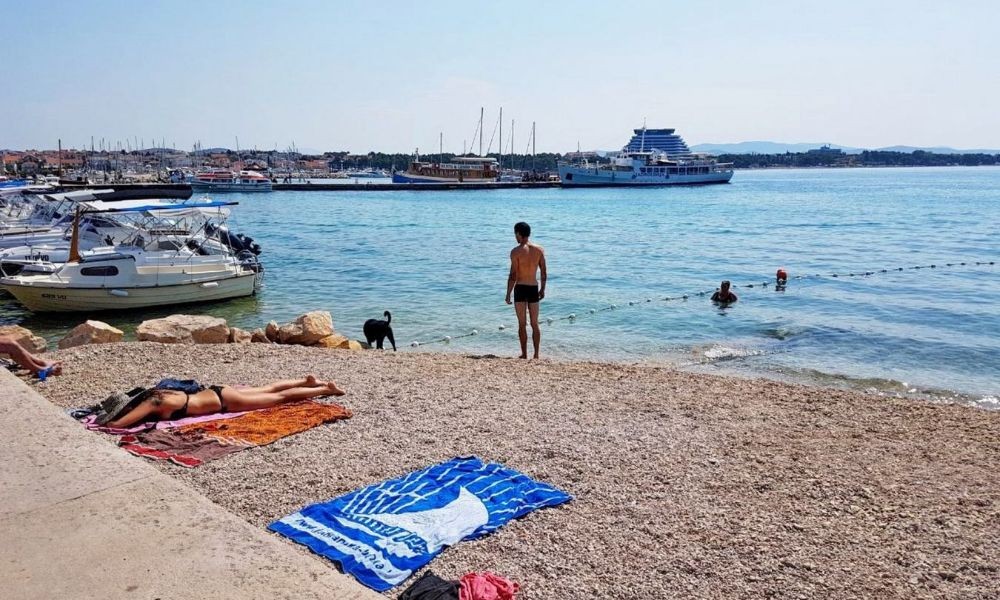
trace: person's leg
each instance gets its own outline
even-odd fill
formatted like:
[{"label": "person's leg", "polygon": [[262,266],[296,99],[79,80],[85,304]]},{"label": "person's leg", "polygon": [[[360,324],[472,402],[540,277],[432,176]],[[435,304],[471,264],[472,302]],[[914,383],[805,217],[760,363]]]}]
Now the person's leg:
[{"label": "person's leg", "polygon": [[18,343],[15,339],[8,337],[0,337],[0,354],[8,354],[17,364],[33,373],[37,373],[44,369],[52,367],[51,373],[57,375],[61,372],[61,364],[43,360],[31,354]]},{"label": "person's leg", "polygon": [[328,395],[343,395],[345,392],[336,386],[335,382],[329,382],[322,386],[290,388],[277,392],[261,392],[247,393],[242,390],[231,387],[225,387],[222,391],[227,410],[233,412],[238,412],[268,408],[282,403]]},{"label": "person's leg", "polygon": [[541,333],[539,323],[539,309],[540,305],[538,302],[534,302],[527,305],[530,316],[532,331],[532,338],[534,350],[534,359],[539,359],[539,354],[540,341]]},{"label": "person's leg", "polygon": [[520,358],[525,359],[527,358],[527,347],[526,316],[528,303],[524,302],[515,302],[515,310],[518,321],[518,332],[521,350]]},{"label": "person's leg", "polygon": [[273,393],[288,389],[302,387],[319,387],[326,384],[318,380],[315,376],[311,374],[300,380],[283,380],[271,383],[265,386],[255,387],[244,387],[239,390],[245,393]]}]

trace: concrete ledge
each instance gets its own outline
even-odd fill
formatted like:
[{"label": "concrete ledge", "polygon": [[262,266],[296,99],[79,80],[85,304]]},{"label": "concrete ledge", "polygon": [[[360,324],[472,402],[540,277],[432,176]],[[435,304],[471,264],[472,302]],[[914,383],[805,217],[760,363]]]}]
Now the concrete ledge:
[{"label": "concrete ledge", "polygon": [[0,594],[4,599],[96,598],[330,599],[354,600],[384,598],[319,559],[229,513],[188,486],[164,474],[141,459],[130,456],[84,428],[7,371],[0,371],[0,456],[4,456],[0,476]]}]

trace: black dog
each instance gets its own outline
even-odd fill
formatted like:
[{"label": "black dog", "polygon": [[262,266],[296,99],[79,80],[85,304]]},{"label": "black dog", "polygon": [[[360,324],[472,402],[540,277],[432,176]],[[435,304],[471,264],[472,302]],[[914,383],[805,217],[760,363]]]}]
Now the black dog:
[{"label": "black dog", "polygon": [[391,321],[391,315],[389,311],[384,311],[385,320],[368,319],[364,324],[363,329],[367,342],[370,346],[374,345],[378,349],[383,349],[384,338],[388,338],[394,351],[396,351],[396,346],[392,329],[390,325]]}]

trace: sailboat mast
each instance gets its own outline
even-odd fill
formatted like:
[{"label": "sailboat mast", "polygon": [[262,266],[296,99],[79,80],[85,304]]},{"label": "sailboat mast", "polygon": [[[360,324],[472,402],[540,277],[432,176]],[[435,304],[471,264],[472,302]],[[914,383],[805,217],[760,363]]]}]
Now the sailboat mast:
[{"label": "sailboat mast", "polygon": [[532,127],[532,170],[535,171],[536,169],[535,157],[536,155],[536,143],[535,138],[536,128],[536,124],[537,123],[533,122]]},{"label": "sailboat mast", "polygon": [[439,165],[443,163],[443,132],[439,132]]},{"label": "sailboat mast", "polygon": [[479,156],[483,156],[483,123],[484,109],[485,108],[481,107],[481,114],[479,126],[480,137],[479,150]]},{"label": "sailboat mast", "polygon": [[499,111],[499,162],[498,171],[502,173],[503,146],[502,129],[503,118],[502,120],[502,105]]}]

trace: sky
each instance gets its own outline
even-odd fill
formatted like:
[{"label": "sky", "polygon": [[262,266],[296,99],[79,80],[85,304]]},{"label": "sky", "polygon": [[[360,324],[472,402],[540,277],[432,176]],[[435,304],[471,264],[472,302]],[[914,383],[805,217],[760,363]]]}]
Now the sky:
[{"label": "sky", "polygon": [[537,151],[622,148],[636,127],[674,127],[691,144],[747,141],[822,142],[869,148],[896,145],[1000,148],[1000,1],[799,0],[683,2],[670,0],[605,2],[518,1],[329,2],[104,0],[80,1],[0,0],[0,74],[0,149],[78,147],[138,139],[149,147],[153,138],[186,150],[194,145],[250,148],[406,152],[437,152],[441,133],[445,151],[457,152],[471,142],[483,106],[488,146],[503,106],[505,151],[510,151],[510,121],[514,119],[514,151],[525,152],[532,121],[537,123]]}]

